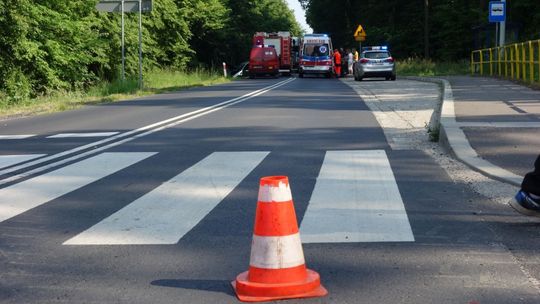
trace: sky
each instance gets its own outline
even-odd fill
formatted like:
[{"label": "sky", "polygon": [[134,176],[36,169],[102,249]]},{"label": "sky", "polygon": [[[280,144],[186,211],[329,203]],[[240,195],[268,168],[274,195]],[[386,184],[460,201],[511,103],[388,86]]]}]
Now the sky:
[{"label": "sky", "polygon": [[312,31],[311,27],[306,23],[305,18],[305,13],[300,4],[298,0],[286,0],[288,4],[289,7],[294,10],[297,21],[299,22],[301,26],[306,32],[307,33],[311,33]]}]

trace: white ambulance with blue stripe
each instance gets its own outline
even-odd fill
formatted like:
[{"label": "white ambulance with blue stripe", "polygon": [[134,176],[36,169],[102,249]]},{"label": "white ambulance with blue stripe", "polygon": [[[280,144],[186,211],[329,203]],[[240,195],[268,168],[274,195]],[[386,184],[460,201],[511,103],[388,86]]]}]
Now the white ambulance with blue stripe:
[{"label": "white ambulance with blue stripe", "polygon": [[333,50],[331,38],[326,34],[309,34],[304,36],[300,47],[299,76],[301,78],[308,74],[317,75],[323,75],[329,78],[333,75],[334,68],[333,65]]}]

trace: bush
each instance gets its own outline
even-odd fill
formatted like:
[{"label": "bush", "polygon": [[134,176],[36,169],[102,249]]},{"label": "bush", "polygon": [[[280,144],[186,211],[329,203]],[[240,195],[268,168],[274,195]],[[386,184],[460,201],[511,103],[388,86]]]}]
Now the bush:
[{"label": "bush", "polygon": [[459,75],[463,75],[468,74],[469,71],[468,62],[464,60],[453,62],[436,62],[428,59],[412,58],[398,61],[396,65],[398,75],[413,76],[436,76]]},{"label": "bush", "polygon": [[20,69],[15,69],[7,74],[7,76],[4,82],[4,92],[7,96],[5,97],[8,104],[16,104],[21,102],[29,98],[32,92],[32,87],[30,81]]}]

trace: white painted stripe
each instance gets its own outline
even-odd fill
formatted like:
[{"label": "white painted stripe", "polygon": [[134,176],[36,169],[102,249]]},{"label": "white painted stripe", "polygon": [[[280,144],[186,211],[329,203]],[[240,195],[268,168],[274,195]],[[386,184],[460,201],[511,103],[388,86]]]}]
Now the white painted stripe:
[{"label": "white painted stripe", "polygon": [[45,154],[28,154],[26,155],[0,155],[0,168],[4,168],[10,166],[27,161],[40,157],[47,155]]},{"label": "white painted stripe", "polygon": [[62,133],[46,137],[50,139],[61,138],[77,138],[98,137],[107,137],[115,135],[119,133],[120,132],[96,132],[92,133]]},{"label": "white painted stripe", "polygon": [[303,219],[300,229],[303,243],[371,242],[413,242],[414,238],[402,199],[385,151],[378,150],[374,151],[335,151],[327,152],[309,204]]},{"label": "white painted stripe", "polygon": [[0,140],[9,140],[20,139],[24,139],[36,136],[37,135],[0,135]]},{"label": "white painted stripe", "polygon": [[265,237],[253,235],[252,245],[251,249],[250,266],[267,269],[279,269],[295,267],[305,264],[304,256],[300,238],[300,234],[297,233],[292,235],[279,237]]},{"label": "white painted stripe", "polygon": [[200,162],[125,207],[84,232],[65,242],[66,245],[112,245],[145,244],[175,244],[215,207],[267,156],[270,152],[218,152],[212,154]]},{"label": "white painted stripe", "polygon": [[285,183],[280,182],[277,188],[269,185],[260,186],[259,188],[258,201],[266,203],[277,202],[287,202],[292,200],[291,191],[289,185],[283,184]]},{"label": "white painted stripe", "polygon": [[6,220],[75,190],[113,173],[125,168],[155,154],[156,153],[104,153],[94,157],[65,167],[60,169],[28,180],[6,188],[0,189],[0,222]]}]

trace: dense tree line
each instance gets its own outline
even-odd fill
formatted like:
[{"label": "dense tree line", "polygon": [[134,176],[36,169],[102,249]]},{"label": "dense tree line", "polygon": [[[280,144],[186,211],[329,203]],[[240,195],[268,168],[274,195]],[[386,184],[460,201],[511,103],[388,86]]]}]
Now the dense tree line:
[{"label": "dense tree line", "polygon": [[[83,88],[102,80],[112,80],[119,77],[121,66],[120,14],[97,13],[95,6],[98,0],[0,0],[0,89],[13,99],[24,98],[30,95],[45,94],[51,90]],[[143,15],[143,28],[144,61],[146,69],[160,68],[188,69],[202,66],[208,68],[220,65],[224,61],[234,64],[248,57],[252,34],[256,31],[269,31],[288,30],[298,35],[301,29],[284,0],[153,0],[153,12]],[[126,49],[128,74],[136,75],[138,55],[138,14],[126,14]]]},{"label": "dense tree line", "polygon": [[[317,32],[331,33],[335,45],[347,47],[357,45],[351,37],[358,24],[362,24],[367,33],[368,38],[365,44],[373,45],[386,44],[390,45],[395,55],[401,57],[424,56],[426,25],[428,30],[428,56],[440,60],[451,60],[467,58],[473,48],[493,46],[494,40],[495,25],[488,23],[488,0],[314,0],[299,0],[307,10],[307,22]],[[508,0],[508,27],[507,42],[523,41],[540,38],[540,0]]]}]

